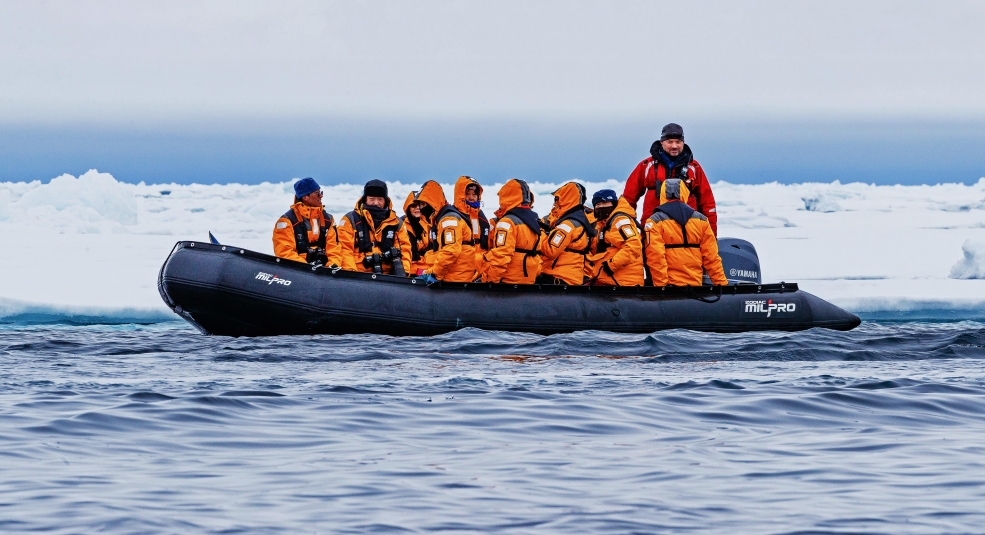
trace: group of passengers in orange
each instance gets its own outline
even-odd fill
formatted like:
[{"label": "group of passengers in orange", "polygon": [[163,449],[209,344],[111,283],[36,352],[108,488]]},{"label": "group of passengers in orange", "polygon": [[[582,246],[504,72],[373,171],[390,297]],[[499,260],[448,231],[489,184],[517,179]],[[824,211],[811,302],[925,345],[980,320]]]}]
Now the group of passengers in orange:
[{"label": "group of passengers in orange", "polygon": [[[554,203],[549,214],[541,219],[533,210],[534,196],[524,181],[512,178],[500,188],[494,218],[488,218],[481,208],[483,187],[469,176],[458,177],[450,203],[439,183],[430,180],[406,198],[400,218],[394,209],[385,181],[369,180],[354,209],[336,222],[322,207],[322,190],[311,177],[295,182],[295,204],[276,223],[273,235],[274,252],[279,258],[353,271],[417,277],[426,281],[621,286],[700,286],[706,273],[714,285],[728,285],[718,252],[716,206],[706,175],[683,140],[683,129],[673,122],[664,127],[660,139],[652,144],[651,156],[641,161],[630,176],[622,197],[607,188],[594,193],[590,201],[582,184],[569,181],[553,193]],[[635,207],[642,196],[645,202],[639,222]]]}]

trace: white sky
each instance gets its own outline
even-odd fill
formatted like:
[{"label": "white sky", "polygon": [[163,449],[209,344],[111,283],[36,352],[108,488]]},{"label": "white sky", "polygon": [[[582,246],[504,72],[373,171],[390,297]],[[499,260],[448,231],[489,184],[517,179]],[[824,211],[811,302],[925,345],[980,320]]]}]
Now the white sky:
[{"label": "white sky", "polygon": [[55,2],[0,0],[0,122],[189,120],[215,116],[270,117],[373,115],[388,117],[490,117],[538,114],[601,118],[672,111],[722,116],[772,115],[981,116],[985,111],[985,1],[683,1],[670,2],[502,1],[227,2],[71,1]]}]

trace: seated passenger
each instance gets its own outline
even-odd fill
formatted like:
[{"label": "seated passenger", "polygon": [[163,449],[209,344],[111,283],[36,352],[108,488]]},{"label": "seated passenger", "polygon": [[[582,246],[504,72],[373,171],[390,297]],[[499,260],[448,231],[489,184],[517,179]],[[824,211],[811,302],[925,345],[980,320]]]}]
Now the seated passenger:
[{"label": "seated passenger", "polygon": [[541,270],[542,262],[539,256],[539,246],[541,235],[541,229],[537,214],[531,210],[534,198],[527,185],[523,180],[511,179],[499,191],[500,208],[495,212],[497,222],[493,231],[493,246],[486,255],[486,264],[482,279],[485,282],[519,284],[534,284]]},{"label": "seated passenger", "polygon": [[474,178],[467,176],[460,176],[455,184],[453,205],[462,213],[468,216],[471,222],[476,256],[476,269],[478,273],[482,273],[485,252],[489,247],[489,237],[490,223],[481,208],[481,198],[483,190],[481,186]]},{"label": "seated passenger", "polygon": [[584,187],[579,183],[569,182],[553,193],[555,199],[551,215],[541,220],[548,227],[546,239],[541,242],[540,251],[544,262],[542,273],[537,282],[544,284],[559,284],[580,285],[585,282],[585,264],[586,256],[591,250],[591,242],[595,235],[595,228],[586,215],[584,203],[587,199]]},{"label": "seated passenger", "polygon": [[677,178],[664,180],[660,190],[660,204],[652,216],[645,221],[646,259],[654,286],[701,286],[705,270],[715,285],[728,285],[719,254],[716,237],[707,217],[687,205],[689,192],[683,181]]},{"label": "seated passenger", "polygon": [[337,266],[342,262],[337,232],[332,216],[324,211],[322,204],[322,191],[315,180],[309,177],[300,180],[294,184],[295,195],[292,207],[276,222],[272,237],[275,256],[293,261],[320,265]]},{"label": "seated passenger", "polygon": [[476,279],[475,250],[474,240],[470,218],[448,202],[440,185],[434,181],[424,183],[416,199],[423,204],[422,213],[430,225],[429,240],[431,248],[430,267],[422,276],[432,276],[438,280],[450,282],[471,282]]},{"label": "seated passenger", "polygon": [[410,246],[411,254],[410,268],[409,275],[414,276],[423,274],[428,268],[427,254],[430,249],[430,243],[428,239],[430,225],[423,216],[421,210],[423,204],[416,200],[417,192],[412,191],[408,196],[404,204],[405,215],[402,219],[401,232]]},{"label": "seated passenger", "polygon": [[345,215],[338,225],[338,234],[341,250],[342,268],[351,271],[393,274],[404,277],[410,270],[411,253],[410,244],[400,233],[401,222],[393,210],[386,183],[379,180],[370,180],[364,187],[363,195],[357,202],[354,210]]},{"label": "seated passenger", "polygon": [[614,286],[642,286],[645,279],[642,243],[635,218],[635,211],[625,198],[621,197],[617,199],[614,190],[602,190],[593,194],[593,204],[597,236],[592,242],[592,254],[587,258],[586,273],[592,285]]}]

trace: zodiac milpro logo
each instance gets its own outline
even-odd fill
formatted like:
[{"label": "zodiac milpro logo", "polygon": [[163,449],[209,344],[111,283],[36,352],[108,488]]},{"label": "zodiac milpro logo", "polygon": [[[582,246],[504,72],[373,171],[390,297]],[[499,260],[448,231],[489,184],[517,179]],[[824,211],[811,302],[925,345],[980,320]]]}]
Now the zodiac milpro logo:
[{"label": "zodiac milpro logo", "polygon": [[758,274],[756,271],[744,270],[740,270],[735,268],[731,268],[728,274],[732,277],[740,277],[753,279],[757,278]]},{"label": "zodiac milpro logo", "polygon": [[775,303],[771,300],[746,300],[744,313],[765,313],[767,317],[771,317],[774,312],[779,313],[793,313],[796,309],[796,303]]},{"label": "zodiac milpro logo", "polygon": [[255,275],[255,280],[265,281],[269,285],[276,283],[283,286],[289,286],[292,281],[286,279],[280,278],[278,276],[263,272],[258,272],[256,276]]}]

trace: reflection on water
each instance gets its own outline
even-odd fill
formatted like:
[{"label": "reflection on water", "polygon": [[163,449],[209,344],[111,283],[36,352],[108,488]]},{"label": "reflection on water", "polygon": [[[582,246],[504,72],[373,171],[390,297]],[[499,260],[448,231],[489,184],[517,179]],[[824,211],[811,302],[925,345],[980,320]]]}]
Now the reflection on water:
[{"label": "reflection on water", "polygon": [[985,522],[984,446],[985,380],[985,324],[866,324],[852,332],[705,334],[676,331],[645,336],[590,332],[549,337],[468,330],[432,338],[365,336],[234,339],[201,336],[180,323],[143,327],[5,327],[0,330],[0,526],[3,532],[109,533],[244,532],[285,533],[432,531],[530,532],[911,533],[977,532]]}]

